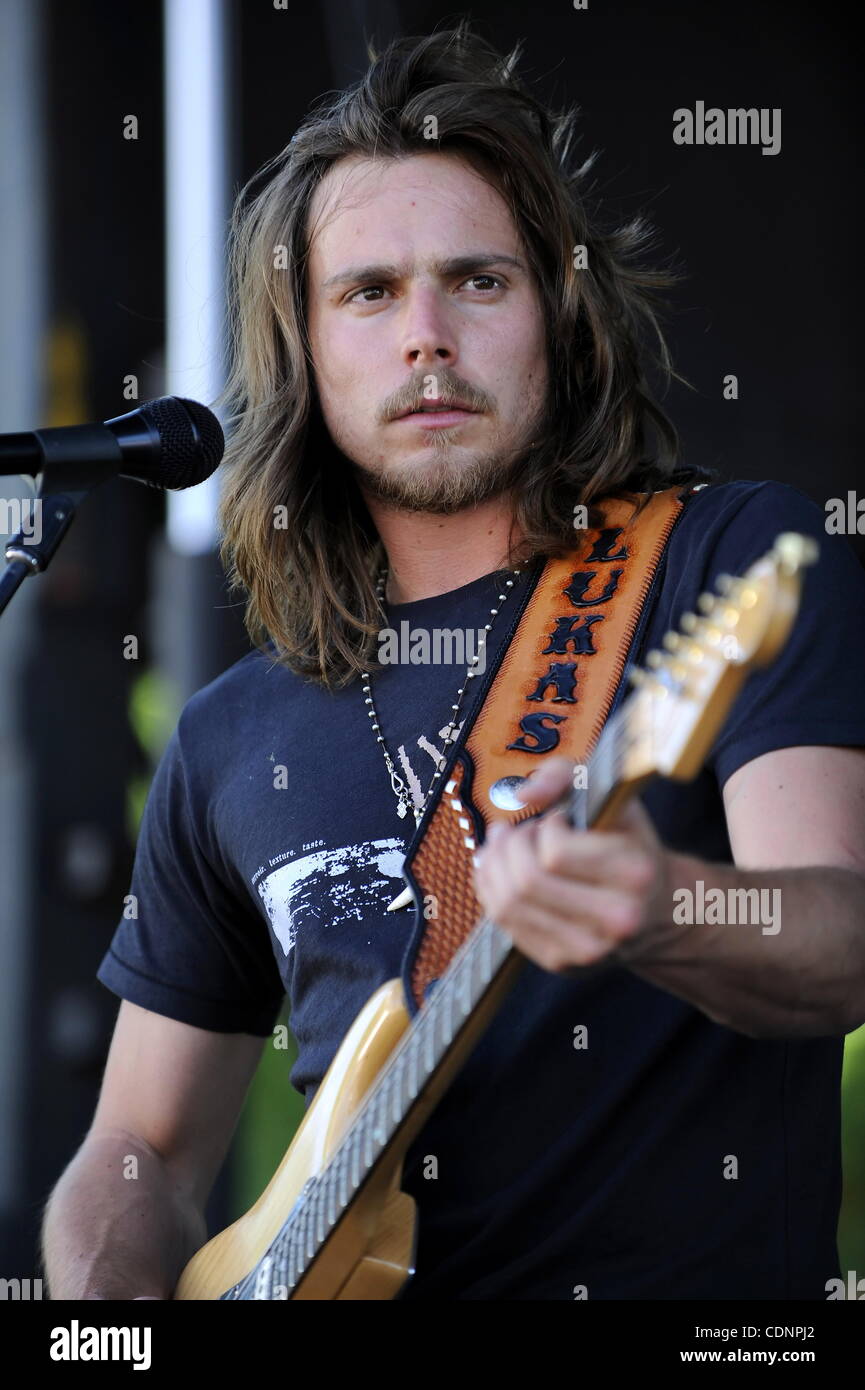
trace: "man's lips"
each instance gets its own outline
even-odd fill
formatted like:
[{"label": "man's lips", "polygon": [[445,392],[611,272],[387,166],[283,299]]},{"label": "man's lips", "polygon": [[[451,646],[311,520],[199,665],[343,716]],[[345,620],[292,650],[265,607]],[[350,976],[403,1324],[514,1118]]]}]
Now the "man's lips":
[{"label": "man's lips", "polygon": [[464,413],[477,413],[463,401],[458,399],[445,403],[439,398],[429,398],[417,407],[410,407],[399,415],[397,419],[407,418],[412,415],[427,414],[431,415],[457,412]]},{"label": "man's lips", "polygon": [[396,418],[397,422],[402,421],[415,423],[428,428],[440,428],[457,425],[465,422],[478,412],[460,401],[453,402],[444,408],[434,400],[427,400],[422,407],[413,408]]},{"label": "man's lips", "polygon": [[397,418],[397,423],[411,423],[427,429],[442,428],[457,425],[468,421],[474,417],[475,412],[460,408],[455,408],[450,410],[438,411],[414,412]]}]

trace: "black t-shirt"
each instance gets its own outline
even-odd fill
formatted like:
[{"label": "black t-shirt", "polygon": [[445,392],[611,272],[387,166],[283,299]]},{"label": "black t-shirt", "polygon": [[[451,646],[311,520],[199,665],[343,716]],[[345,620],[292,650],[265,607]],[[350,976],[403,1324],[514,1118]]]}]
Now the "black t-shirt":
[{"label": "black t-shirt", "polygon": [[[699,1010],[619,966],[580,979],[555,975],[530,963],[408,1153],[403,1186],[418,1202],[417,1267],[401,1298],[572,1300],[582,1285],[589,1299],[824,1299],[826,1280],[839,1274],[835,1239],[840,1196],[840,1037],[756,1040],[713,1022]],[[401,974],[414,911],[384,911],[405,884],[399,871],[414,823],[400,816],[358,682],[330,694],[254,651],[189,700],[156,772],[140,831],[132,887],[139,916],[121,922],[98,973],[106,987],[141,1006],[204,1029],[270,1034],[287,991],[298,1054],[290,1079],[309,1102],[355,1016],[378,985]],[[806,573],[800,615],[778,661],[749,677],[700,776],[689,784],[655,781],[642,797],[665,844],[713,861],[731,860],[720,787],[740,765],[775,748],[810,744],[865,745],[865,579],[845,538],[826,535],[822,511],[785,484],[737,482],[708,486],[690,497],[669,541],[651,608],[637,633],[631,659],[656,646],[719,572],[741,573],[786,529],[807,532],[821,544],[820,562]],[[388,748],[407,785],[427,790],[464,667],[397,663],[374,675],[374,697]],[[501,570],[443,595],[389,608],[392,628],[482,629],[501,589]],[[507,626],[501,622],[490,632],[490,658]],[[589,1047],[573,1045],[579,1024],[588,1027]],[[525,569],[513,588],[512,604],[529,577]]]}]

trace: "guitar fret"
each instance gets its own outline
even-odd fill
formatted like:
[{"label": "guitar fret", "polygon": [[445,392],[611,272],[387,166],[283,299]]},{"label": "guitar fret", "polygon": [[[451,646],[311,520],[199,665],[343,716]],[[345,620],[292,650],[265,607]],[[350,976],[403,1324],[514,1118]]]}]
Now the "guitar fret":
[{"label": "guitar fret", "polygon": [[360,1149],[362,1141],[362,1122],[356,1125],[353,1137],[351,1141],[350,1163],[351,1181],[352,1188],[356,1191],[360,1182]]},{"label": "guitar fret", "polygon": [[314,1201],[310,1201],[309,1208],[309,1213],[305,1225],[305,1241],[304,1250],[305,1258],[307,1263],[311,1261],[315,1252],[315,1224],[317,1213]]},{"label": "guitar fret", "polygon": [[404,1078],[404,1054],[401,1054],[394,1065],[393,1077],[394,1079],[392,1101],[390,1116],[392,1125],[395,1129],[402,1120],[404,1112],[403,1090]]},{"label": "guitar fret", "polygon": [[338,1172],[338,1205],[341,1211],[345,1209],[348,1201],[348,1179],[349,1151],[344,1145],[340,1151],[340,1156]]},{"label": "guitar fret", "polygon": [[[338,1167],[334,1162],[330,1162],[321,1176],[321,1209],[326,1231],[330,1232],[335,1222],[336,1216],[335,1191],[338,1178]],[[336,1157],[338,1163],[338,1151]]]},{"label": "guitar fret", "polygon": [[485,977],[483,956],[481,952],[474,950],[471,955],[467,972],[469,982],[468,989],[471,1009],[475,1007],[482,994],[487,983]]},{"label": "guitar fret", "polygon": [[288,1283],[290,1288],[294,1288],[298,1281],[298,1257],[297,1232],[292,1228],[289,1239],[288,1264]]},{"label": "guitar fret", "polygon": [[445,1045],[442,1030],[444,1009],[443,1008],[443,994],[437,994],[434,1009],[431,1013],[431,1030],[433,1050],[433,1066],[437,1066],[443,1054]]},{"label": "guitar fret", "polygon": [[308,1207],[302,1207],[301,1211],[298,1218],[297,1241],[297,1269],[299,1274],[303,1267],[304,1255],[306,1243],[306,1234],[308,1219]]},{"label": "guitar fret", "polygon": [[380,1128],[381,1144],[387,1143],[389,1125],[391,1121],[391,1113],[394,1096],[394,1071],[389,1070],[383,1081],[382,1090]]},{"label": "guitar fret", "polygon": [[474,1000],[473,994],[471,968],[467,966],[467,961],[462,961],[458,974],[459,988],[459,995],[462,1014],[464,1018],[468,1016],[472,1009]]},{"label": "guitar fret", "polygon": [[301,1262],[302,1269],[311,1257],[312,1228],[314,1213],[311,1191],[307,1196],[302,1212],[301,1221],[301,1233],[302,1237],[300,1246]]},{"label": "guitar fret", "polygon": [[371,1165],[373,1156],[372,1145],[373,1138],[369,1122],[364,1126],[363,1163],[368,1169]]},{"label": "guitar fret", "polygon": [[419,1051],[416,1037],[412,1036],[408,1049],[409,1057],[409,1094],[412,1099],[418,1095],[418,1071]]},{"label": "guitar fret", "polygon": [[432,1012],[434,1004],[428,1005],[429,1012],[425,1015],[421,1024],[423,1054],[423,1061],[428,1075],[432,1073],[435,1065],[433,1027],[430,1020],[435,1018]]},{"label": "guitar fret", "polygon": [[279,1285],[287,1288],[289,1284],[287,1252],[284,1248],[284,1242],[280,1238],[276,1244],[277,1249],[276,1264]]},{"label": "guitar fret", "polygon": [[344,1141],[338,1151],[333,1188],[333,1197],[335,1216],[342,1213],[345,1208],[347,1200],[347,1184],[348,1150]]},{"label": "guitar fret", "polygon": [[487,919],[483,924],[482,949],[480,953],[483,966],[482,975],[485,987],[489,985],[501,963],[501,959],[496,952],[497,938],[497,931],[493,923]]},{"label": "guitar fret", "polygon": [[263,1301],[272,1297],[272,1259],[266,1254],[259,1262],[256,1268],[252,1299]]},{"label": "guitar fret", "polygon": [[443,1032],[445,1039],[445,1046],[449,1046],[454,1036],[453,1008],[454,1004],[454,991],[453,984],[449,982],[443,982],[442,987],[444,999],[443,1005],[444,1023]]},{"label": "guitar fret", "polygon": [[373,1105],[374,1121],[372,1133],[375,1143],[379,1146],[375,1151],[374,1157],[377,1157],[386,1140],[386,1124],[388,1076],[374,1093]]},{"label": "guitar fret", "polygon": [[[316,1201],[316,1207],[314,1225],[316,1244],[320,1245],[324,1240],[328,1227],[324,1206],[324,1202],[320,1196]],[[325,1189],[323,1184],[322,1193],[323,1198]]]},{"label": "guitar fret", "polygon": [[293,1224],[290,1242],[291,1255],[290,1264],[290,1271],[292,1286],[296,1285],[299,1277],[299,1272],[301,1260],[300,1251],[300,1239],[301,1235],[300,1222],[300,1217],[298,1216]]}]

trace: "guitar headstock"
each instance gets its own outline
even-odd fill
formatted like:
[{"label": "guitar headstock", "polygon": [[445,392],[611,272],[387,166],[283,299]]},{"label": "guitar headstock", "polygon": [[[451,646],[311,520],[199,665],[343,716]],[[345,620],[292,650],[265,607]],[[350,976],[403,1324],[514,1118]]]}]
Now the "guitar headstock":
[{"label": "guitar headstock", "polygon": [[644,666],[632,670],[629,677],[637,689],[621,709],[628,726],[622,758],[621,782],[640,782],[653,773],[686,781],[697,774],[747,674],[752,668],[769,664],[784,647],[799,608],[803,569],[817,561],[818,544],[811,538],[793,531],[779,534],[771,550],[739,577],[718,576],[716,593],[703,593],[697,602],[698,613],[684,613],[677,631],[668,632],[663,639],[664,650],[649,651]]}]

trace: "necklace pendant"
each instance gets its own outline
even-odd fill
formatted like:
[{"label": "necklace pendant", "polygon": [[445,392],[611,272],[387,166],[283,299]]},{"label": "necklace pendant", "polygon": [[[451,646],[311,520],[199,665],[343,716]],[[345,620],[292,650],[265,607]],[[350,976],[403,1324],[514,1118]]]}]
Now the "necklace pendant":
[{"label": "necklace pendant", "polygon": [[398,804],[397,813],[401,819],[405,817],[407,813],[407,809],[405,804],[401,799]]}]

